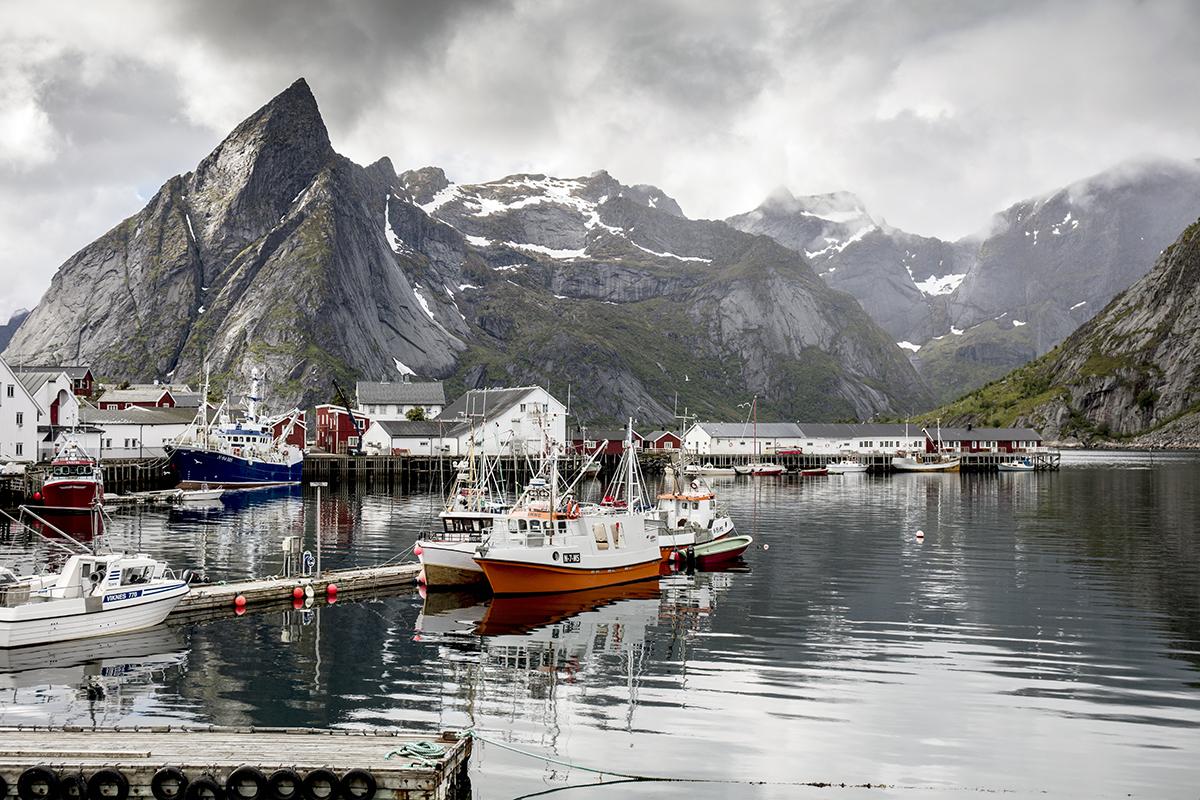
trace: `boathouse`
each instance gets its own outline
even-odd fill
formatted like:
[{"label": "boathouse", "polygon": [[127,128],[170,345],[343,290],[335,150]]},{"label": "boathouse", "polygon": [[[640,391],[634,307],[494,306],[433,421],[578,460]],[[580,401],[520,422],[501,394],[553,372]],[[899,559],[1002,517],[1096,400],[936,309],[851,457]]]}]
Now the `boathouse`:
[{"label": "boathouse", "polygon": [[360,448],[360,437],[371,425],[371,419],[355,410],[353,422],[348,410],[341,405],[329,404],[315,406],[316,418],[315,443],[317,448],[330,453],[346,454]]},{"label": "boathouse", "polygon": [[802,436],[803,453],[817,455],[866,454],[895,455],[900,452],[922,451],[925,446],[925,435],[923,430],[917,425],[865,423],[798,423]]},{"label": "boathouse", "polygon": [[397,382],[370,382],[360,381],[356,383],[356,410],[374,420],[405,420],[409,412],[420,409],[428,420],[436,418],[446,405],[444,387],[442,381],[418,382],[404,380]]},{"label": "boathouse", "polygon": [[389,420],[374,420],[363,437],[363,449],[369,454],[435,456],[458,456],[464,452],[467,444],[469,427],[467,422]]},{"label": "boathouse", "polygon": [[190,426],[194,418],[193,409],[164,407],[158,408],[149,408],[133,406],[121,409],[111,408],[95,408],[85,405],[80,410],[80,423],[100,429],[99,457],[103,459],[136,459],[161,457],[166,455],[165,445],[173,442]]},{"label": "boathouse", "polygon": [[0,462],[32,462],[38,458],[39,424],[43,412],[38,402],[4,360],[0,357]]},{"label": "boathouse", "polygon": [[684,434],[683,443],[689,452],[701,455],[768,455],[801,450],[804,436],[800,426],[795,423],[779,422],[759,422],[757,426],[749,422],[726,423],[716,422],[697,422]]},{"label": "boathouse", "polygon": [[[614,455],[618,456],[623,453],[626,436],[626,431],[622,429],[606,429],[583,427],[572,429],[570,436],[570,446],[572,452],[589,455],[599,450],[602,455]],[[645,439],[634,430],[633,437],[633,445],[636,450],[645,447]]]},{"label": "boathouse", "polygon": [[1028,428],[993,428],[968,426],[963,428],[928,428],[924,430],[924,447],[927,452],[936,452],[940,440],[942,452],[967,453],[1017,453],[1033,451],[1042,447],[1043,439],[1041,433]]},{"label": "boathouse", "polygon": [[643,449],[650,451],[656,451],[673,452],[682,448],[683,442],[682,438],[679,434],[669,431],[661,430],[651,432],[643,437]]}]

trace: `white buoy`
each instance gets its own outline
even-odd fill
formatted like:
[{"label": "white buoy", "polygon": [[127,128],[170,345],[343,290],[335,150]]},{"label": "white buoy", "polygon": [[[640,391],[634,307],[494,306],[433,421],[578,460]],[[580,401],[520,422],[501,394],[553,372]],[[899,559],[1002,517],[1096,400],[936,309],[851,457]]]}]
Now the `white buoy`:
[{"label": "white buoy", "polygon": [[762,548],[764,551],[769,550],[769,544],[763,544]]},{"label": "white buoy", "polygon": [[918,529],[914,537],[919,541],[923,541],[925,537],[924,530]]}]

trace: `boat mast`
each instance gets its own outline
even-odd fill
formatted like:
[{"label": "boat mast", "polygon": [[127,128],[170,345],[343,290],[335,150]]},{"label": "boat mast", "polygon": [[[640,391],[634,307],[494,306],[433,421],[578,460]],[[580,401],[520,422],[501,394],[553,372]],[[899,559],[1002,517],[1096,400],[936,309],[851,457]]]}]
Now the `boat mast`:
[{"label": "boat mast", "polygon": [[628,420],[626,441],[625,441],[627,464],[627,501],[628,507],[631,511],[633,507],[633,486],[635,467],[635,459],[633,451],[633,439],[632,416]]}]

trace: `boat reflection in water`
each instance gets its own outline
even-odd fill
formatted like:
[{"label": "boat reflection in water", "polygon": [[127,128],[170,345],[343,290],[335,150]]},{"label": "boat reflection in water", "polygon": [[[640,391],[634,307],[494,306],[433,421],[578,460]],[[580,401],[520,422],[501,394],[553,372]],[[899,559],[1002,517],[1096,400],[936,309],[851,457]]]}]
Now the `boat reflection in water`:
[{"label": "boat reflection in water", "polygon": [[[159,691],[163,672],[185,667],[188,659],[188,648],[177,627],[158,626],[153,629],[111,636],[0,650],[0,694],[5,700],[0,706],[0,726],[25,723],[65,725],[116,724],[138,709],[145,713],[148,703]],[[87,698],[87,704],[79,704],[80,694]]]}]

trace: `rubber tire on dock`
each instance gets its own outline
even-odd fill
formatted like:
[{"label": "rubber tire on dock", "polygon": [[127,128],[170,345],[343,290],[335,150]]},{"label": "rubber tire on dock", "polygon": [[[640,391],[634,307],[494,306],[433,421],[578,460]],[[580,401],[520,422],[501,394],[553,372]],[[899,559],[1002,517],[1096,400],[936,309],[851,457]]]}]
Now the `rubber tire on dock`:
[{"label": "rubber tire on dock", "polygon": [[[127,800],[129,793],[129,782],[120,771],[112,768],[101,768],[92,774],[88,780],[88,800]],[[105,791],[105,786],[111,786],[115,791],[109,792]]]},{"label": "rubber tire on dock", "polygon": [[[171,766],[164,766],[155,772],[150,781],[150,789],[155,800],[184,800],[189,781],[184,772],[178,768]],[[173,792],[168,792],[164,787],[172,784],[176,787]]]},{"label": "rubber tire on dock", "polygon": [[[225,788],[227,800],[267,800],[269,790],[267,778],[261,770],[249,765],[244,765],[232,771],[226,779]],[[248,787],[249,783],[253,785],[253,793],[247,793],[241,790]]]},{"label": "rubber tire on dock", "polygon": [[210,775],[205,774],[190,782],[187,787],[185,794],[186,800],[225,800],[225,791],[223,786]]},{"label": "rubber tire on dock", "polygon": [[[300,800],[303,794],[303,782],[301,776],[294,770],[285,768],[274,771],[269,777],[268,782],[269,795],[270,800]],[[291,786],[290,790],[286,791],[281,790],[285,786]]]},{"label": "rubber tire on dock", "polygon": [[76,773],[60,776],[59,783],[59,797],[63,800],[87,800],[88,792],[87,782],[82,773]]},{"label": "rubber tire on dock", "polygon": [[54,771],[44,765],[38,765],[24,770],[17,779],[17,796],[22,800],[57,800],[59,793],[59,780]]},{"label": "rubber tire on dock", "polygon": [[[306,800],[337,800],[340,789],[338,777],[331,771],[319,768],[308,772],[303,781],[303,795]],[[318,793],[318,789],[322,786],[328,786],[328,792]]]},{"label": "rubber tire on dock", "polygon": [[367,770],[355,768],[344,773],[339,784],[340,794],[343,800],[372,800],[377,790],[377,782],[373,775]]}]

